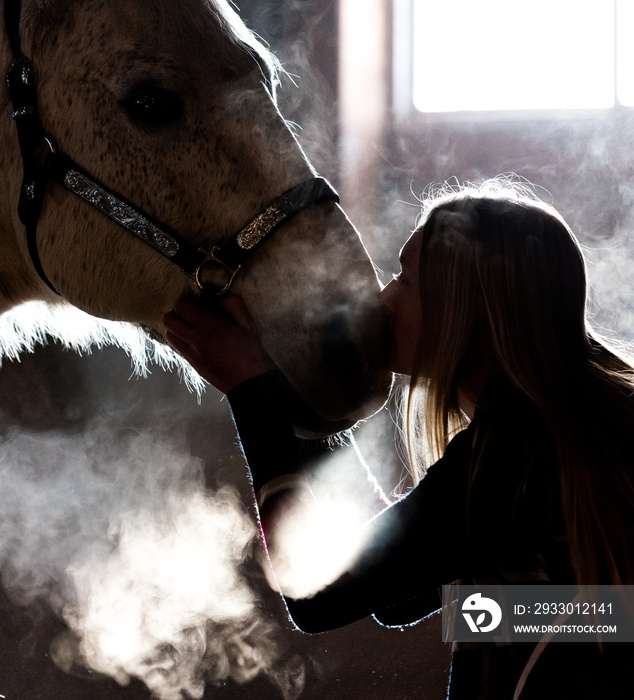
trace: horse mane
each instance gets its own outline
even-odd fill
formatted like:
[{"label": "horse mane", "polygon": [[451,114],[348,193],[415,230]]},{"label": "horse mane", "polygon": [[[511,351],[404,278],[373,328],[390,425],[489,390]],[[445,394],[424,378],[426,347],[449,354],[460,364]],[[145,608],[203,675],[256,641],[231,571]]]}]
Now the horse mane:
[{"label": "horse mane", "polygon": [[105,320],[94,317],[67,303],[50,304],[40,301],[31,301],[16,306],[0,315],[0,367],[3,359],[18,360],[22,352],[34,352],[38,345],[44,345],[52,340],[80,354],[90,354],[93,348],[101,348],[114,345],[123,349],[130,357],[134,373],[140,376],[146,376],[151,372],[150,367],[155,365],[164,370],[177,371],[189,389],[200,397],[207,385],[190,365],[167,345],[153,339],[140,327],[130,323]]}]

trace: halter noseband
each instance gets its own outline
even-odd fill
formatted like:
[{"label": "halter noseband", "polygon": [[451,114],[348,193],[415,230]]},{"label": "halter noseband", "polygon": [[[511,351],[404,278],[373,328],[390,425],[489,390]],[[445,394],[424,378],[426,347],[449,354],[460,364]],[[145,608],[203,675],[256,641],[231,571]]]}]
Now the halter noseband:
[{"label": "halter noseband", "polygon": [[53,292],[59,294],[44,272],[37,248],[36,231],[47,181],[52,180],[89,204],[176,265],[201,288],[209,286],[202,279],[201,271],[213,265],[224,281],[216,285],[218,295],[228,291],[237,273],[246,261],[282,226],[298,213],[315,204],[326,201],[340,202],[338,195],[324,178],[315,177],[298,184],[275,199],[235,235],[224,243],[209,250],[198,247],[99,182],[69,158],[56,150],[51,139],[43,130],[37,111],[37,94],[31,61],[22,53],[19,29],[21,1],[4,0],[4,22],[14,59],[6,77],[23,163],[23,175],[18,212],[20,220],[25,226],[29,253],[36,271]]}]

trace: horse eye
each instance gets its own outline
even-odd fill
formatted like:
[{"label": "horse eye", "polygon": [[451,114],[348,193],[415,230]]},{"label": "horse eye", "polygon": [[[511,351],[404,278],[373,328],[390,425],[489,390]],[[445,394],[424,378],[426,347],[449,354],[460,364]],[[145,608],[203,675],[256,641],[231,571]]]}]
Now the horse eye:
[{"label": "horse eye", "polygon": [[158,128],[170,125],[177,121],[183,113],[183,104],[182,99],[178,93],[152,84],[143,84],[138,86],[120,102],[130,118],[135,122],[147,127]]}]

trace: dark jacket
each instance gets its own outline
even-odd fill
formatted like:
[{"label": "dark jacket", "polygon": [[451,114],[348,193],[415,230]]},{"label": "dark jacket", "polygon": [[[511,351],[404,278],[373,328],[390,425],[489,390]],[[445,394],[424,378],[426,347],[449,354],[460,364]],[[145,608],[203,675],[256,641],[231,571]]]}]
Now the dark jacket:
[{"label": "dark jacket", "polygon": [[[371,542],[351,569],[313,598],[287,601],[289,611],[298,628],[307,632],[320,632],[340,627],[372,614],[381,622],[395,625],[412,623],[440,607],[439,586],[453,581],[494,583],[574,583],[564,532],[552,437],[539,411],[529,400],[511,389],[496,387],[468,427],[455,436],[440,459],[415,488],[373,520]],[[282,470],[310,469],[312,460],[322,457],[327,448],[320,442],[299,440],[294,434],[282,393],[277,390],[273,374],[248,381],[228,395],[256,489]],[[634,684],[622,661],[631,656],[631,644],[610,644],[611,654],[601,654],[594,644],[551,643],[530,675],[521,698],[596,698],[617,699],[634,698]],[[486,645],[466,650],[455,649],[449,696],[450,700],[509,700],[534,644]]]}]

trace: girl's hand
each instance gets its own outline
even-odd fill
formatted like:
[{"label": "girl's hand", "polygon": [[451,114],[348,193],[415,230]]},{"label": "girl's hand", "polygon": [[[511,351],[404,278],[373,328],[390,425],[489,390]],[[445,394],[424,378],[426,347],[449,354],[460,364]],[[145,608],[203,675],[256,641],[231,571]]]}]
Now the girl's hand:
[{"label": "girl's hand", "polygon": [[167,340],[202,376],[222,392],[226,394],[239,384],[272,368],[274,364],[261,345],[252,320],[242,300],[234,295],[221,298],[213,309],[206,308],[189,297],[181,297],[176,303],[174,309],[163,318],[167,331]]}]

